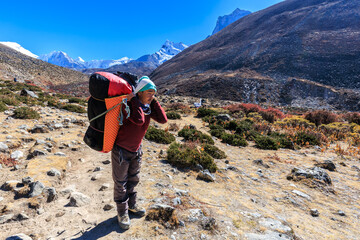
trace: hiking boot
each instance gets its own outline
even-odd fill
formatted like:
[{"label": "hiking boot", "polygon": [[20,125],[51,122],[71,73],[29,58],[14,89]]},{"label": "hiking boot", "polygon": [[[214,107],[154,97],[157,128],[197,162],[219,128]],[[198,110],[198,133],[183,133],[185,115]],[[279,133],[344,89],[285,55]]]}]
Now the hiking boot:
[{"label": "hiking boot", "polygon": [[145,208],[143,208],[141,207],[136,204],[135,205],[131,207],[129,205],[129,209],[128,210],[135,215],[140,216],[140,217],[144,216],[146,212]]},{"label": "hiking boot", "polygon": [[116,216],[118,217],[118,221],[120,228],[124,229],[125,230],[129,229],[130,227],[130,219],[128,213],[124,213],[126,214]]}]

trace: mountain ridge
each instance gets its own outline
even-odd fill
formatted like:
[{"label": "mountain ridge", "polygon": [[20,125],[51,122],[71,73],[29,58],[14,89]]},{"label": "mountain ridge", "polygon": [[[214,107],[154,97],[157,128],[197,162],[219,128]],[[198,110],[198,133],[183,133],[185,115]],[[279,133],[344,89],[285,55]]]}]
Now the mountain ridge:
[{"label": "mountain ridge", "polygon": [[[236,77],[240,72],[246,74],[249,70],[264,79],[272,79],[261,83],[252,82],[251,90],[260,95],[268,88],[275,89],[276,93],[271,98],[274,104],[289,104],[289,101],[279,101],[285,97],[278,97],[281,92],[285,94],[286,91],[276,89],[286,89],[288,81],[303,79],[338,88],[360,88],[360,72],[355,63],[360,60],[360,25],[356,24],[359,17],[360,3],[353,0],[347,1],[333,0],[329,1],[321,0],[301,1],[289,0],[274,5],[268,8],[248,15],[233,23],[221,31],[200,42],[189,47],[176,56],[159,67],[151,74],[151,78],[159,85],[160,91],[178,93],[182,87],[190,88],[193,95],[204,95],[211,92],[210,88],[204,88],[197,83],[209,81],[214,78],[218,78],[220,83],[227,88],[233,88],[239,91],[235,100],[241,101],[245,98],[239,96],[251,93],[239,82],[246,81],[246,78],[235,79],[227,76],[233,73]],[[332,105],[336,102],[336,107],[340,107],[342,103],[335,100],[322,99]],[[216,97],[223,98],[228,97],[226,92],[219,91]],[[354,104],[350,109],[359,110],[358,104]],[[211,83],[213,89],[222,89],[222,88]],[[351,95],[358,96],[356,91]],[[310,88],[313,84],[305,85]],[[255,86],[264,86],[260,89]],[[312,98],[318,98],[315,94]],[[185,94],[186,90],[181,90]]]}]

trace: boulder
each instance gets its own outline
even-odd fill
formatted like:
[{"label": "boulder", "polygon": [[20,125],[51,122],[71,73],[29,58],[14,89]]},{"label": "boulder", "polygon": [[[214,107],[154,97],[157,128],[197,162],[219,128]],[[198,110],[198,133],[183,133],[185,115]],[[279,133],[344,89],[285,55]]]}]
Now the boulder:
[{"label": "boulder", "polygon": [[201,171],[200,171],[197,177],[197,179],[206,181],[207,182],[214,182],[216,179],[214,175],[212,174],[206,169],[207,170]]},{"label": "boulder", "polygon": [[79,192],[72,192],[70,197],[70,201],[68,205],[70,206],[79,207],[84,206],[90,203],[90,197],[86,196],[86,195]]}]

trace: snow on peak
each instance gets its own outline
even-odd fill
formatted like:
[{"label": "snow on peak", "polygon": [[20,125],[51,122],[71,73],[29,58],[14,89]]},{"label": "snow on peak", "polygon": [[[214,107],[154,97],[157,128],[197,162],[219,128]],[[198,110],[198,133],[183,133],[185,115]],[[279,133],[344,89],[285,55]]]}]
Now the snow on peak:
[{"label": "snow on peak", "polygon": [[77,60],[79,62],[84,62],[82,63],[86,62],[80,57],[78,57]]},{"label": "snow on peak", "polygon": [[214,30],[213,31],[212,35],[218,32],[227,26],[241,18],[251,13],[250,11],[242,10],[241,10],[238,8],[236,8],[231,14],[218,17],[218,19]]},{"label": "snow on peak", "polygon": [[60,66],[72,69],[78,70],[90,68],[100,68],[105,69],[115,65],[128,63],[129,61],[133,60],[133,59],[126,57],[116,60],[98,60],[84,61],[80,56],[76,59],[71,58],[67,53],[60,51],[54,51],[50,53],[42,55],[38,58],[40,59],[47,62]]},{"label": "snow on peak", "polygon": [[0,44],[2,44],[19,52],[26,55],[34,58],[38,58],[38,56],[29,51],[30,50],[25,49],[19,44],[15,42],[0,42]]},{"label": "snow on peak", "polygon": [[177,43],[175,43],[169,40],[166,40],[159,51],[153,54],[149,55],[145,55],[137,59],[136,61],[148,61],[152,62],[155,66],[158,66],[170,59],[188,47],[188,46],[182,43],[183,42]]}]

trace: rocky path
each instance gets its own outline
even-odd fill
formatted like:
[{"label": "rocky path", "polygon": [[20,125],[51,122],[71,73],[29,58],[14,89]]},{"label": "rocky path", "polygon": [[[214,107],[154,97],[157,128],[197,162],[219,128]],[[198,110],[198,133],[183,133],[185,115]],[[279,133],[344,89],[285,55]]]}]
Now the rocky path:
[{"label": "rocky path", "polygon": [[[11,236],[21,233],[33,239],[253,239],[358,239],[359,233],[360,204],[359,161],[355,158],[344,159],[329,151],[322,153],[319,149],[311,148],[296,151],[281,149],[277,151],[267,151],[254,148],[250,142],[250,147],[242,148],[228,146],[215,139],[215,144],[227,154],[227,159],[216,160],[219,170],[214,176],[215,182],[207,182],[197,179],[198,172],[178,170],[166,162],[165,155],[168,145],[158,144],[144,140],[143,145],[144,151],[141,174],[141,181],[138,187],[139,202],[148,209],[155,205],[174,218],[168,219],[163,216],[154,220],[131,217],[132,227],[127,231],[122,231],[117,225],[115,205],[112,199],[113,193],[110,158],[110,154],[97,153],[82,143],[82,136],[87,126],[81,126],[81,121],[86,121],[85,116],[47,108],[42,111],[42,120],[37,122],[11,119],[6,113],[0,116],[1,143],[7,145],[1,151],[13,153],[17,151],[24,153],[16,167],[3,166],[0,170],[0,185],[4,185],[0,193],[0,239],[6,239]],[[322,170],[332,179],[332,185],[321,188],[307,185],[302,182],[289,181],[287,177],[295,167],[305,172],[317,163],[321,163],[330,159],[336,167],[336,171]],[[180,127],[191,123],[204,133],[208,130],[200,120],[190,115],[169,123],[177,123]],[[34,185],[27,186],[25,177],[31,177],[33,182],[40,182],[45,186],[37,196]],[[39,129],[35,130],[36,125],[42,125],[43,133]]]}]

